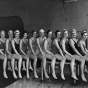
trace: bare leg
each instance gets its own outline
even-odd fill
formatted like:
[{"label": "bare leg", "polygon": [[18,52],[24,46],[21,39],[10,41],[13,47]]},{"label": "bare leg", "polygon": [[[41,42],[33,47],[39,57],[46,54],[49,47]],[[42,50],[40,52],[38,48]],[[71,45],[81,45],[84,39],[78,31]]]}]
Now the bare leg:
[{"label": "bare leg", "polygon": [[35,58],[33,54],[29,54],[29,57],[34,60],[33,63],[34,75],[35,78],[38,78],[37,72],[36,67],[37,69],[37,58]]},{"label": "bare leg", "polygon": [[53,57],[53,56],[49,54],[45,54],[45,57],[51,60],[51,65],[52,71],[52,75],[54,79],[57,79],[55,72],[55,69],[56,57]]},{"label": "bare leg", "polygon": [[11,70],[12,71],[10,64],[10,61],[8,61],[8,70]]},{"label": "bare leg", "polygon": [[19,68],[18,72],[19,76],[19,78],[22,78],[21,71],[22,59],[22,57],[19,57],[18,68]]},{"label": "bare leg", "polygon": [[11,61],[12,68],[13,72],[13,76],[16,80],[17,78],[17,76],[16,75],[14,66],[15,62],[15,58],[14,57]]},{"label": "bare leg", "polygon": [[31,60],[29,63],[29,69],[33,70],[31,63]]},{"label": "bare leg", "polygon": [[21,69],[25,71],[26,69],[25,65],[25,61],[22,62],[23,65],[23,69]]},{"label": "bare leg", "polygon": [[34,70],[34,77],[37,78],[38,78],[37,71],[36,73],[37,62],[37,58],[34,58],[33,66]]},{"label": "bare leg", "polygon": [[66,59],[62,59],[64,60],[61,60],[60,66],[61,70],[61,77],[64,81],[65,80],[64,73],[64,67]]},{"label": "bare leg", "polygon": [[82,60],[80,67],[81,69],[81,76],[83,81],[87,82],[87,79],[85,77],[84,72],[85,60]]},{"label": "bare leg", "polygon": [[[44,72],[45,78],[49,78],[49,77],[46,70],[46,57],[44,57],[40,54],[38,54],[38,58],[40,58],[42,62],[41,63],[41,72],[43,68]],[[47,57],[48,57],[48,56],[47,55]]]},{"label": "bare leg", "polygon": [[66,58],[67,59],[71,61],[70,65],[72,74],[71,77],[75,79],[75,80],[79,80],[78,79],[75,74],[74,69],[75,63],[75,59],[66,54],[65,56]]},{"label": "bare leg", "polygon": [[64,80],[65,80],[64,73],[63,69],[64,71],[64,67],[66,59],[64,58],[62,58],[62,56],[58,54],[56,54],[55,56],[58,60],[62,61],[60,63],[61,74],[61,78]]},{"label": "bare leg", "polygon": [[83,81],[87,82],[86,77],[85,79],[84,71],[85,61],[85,57],[81,58],[77,55],[74,55],[75,59],[79,61],[80,63],[81,61],[80,69],[81,67],[81,77]]},{"label": "bare leg", "polygon": [[49,77],[46,70],[46,58],[43,58],[43,66],[44,70],[45,78],[49,78]]},{"label": "bare leg", "polygon": [[26,61],[26,66],[27,78],[31,78],[29,76],[29,58],[27,58]]},{"label": "bare leg", "polygon": [[55,72],[55,66],[56,58],[53,58],[51,62],[52,71],[52,75],[56,80],[57,78]]},{"label": "bare leg", "polygon": [[15,61],[15,70],[19,71],[18,70],[17,61]]},{"label": "bare leg", "polygon": [[3,67],[3,74],[5,78],[9,78],[8,77],[6,73],[6,69],[7,63],[7,58],[8,57],[4,56]]}]

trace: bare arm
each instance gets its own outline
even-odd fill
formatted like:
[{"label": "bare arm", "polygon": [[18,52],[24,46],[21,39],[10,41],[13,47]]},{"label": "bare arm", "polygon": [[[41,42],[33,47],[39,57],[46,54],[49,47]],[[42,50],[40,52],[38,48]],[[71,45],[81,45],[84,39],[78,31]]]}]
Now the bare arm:
[{"label": "bare arm", "polygon": [[20,43],[20,51],[25,55],[26,55],[24,51],[22,50],[22,46],[23,40],[21,38]]},{"label": "bare arm", "polygon": [[6,52],[10,55],[12,55],[9,51],[8,49],[9,47],[8,48],[9,42],[8,38],[6,41]]},{"label": "bare arm", "polygon": [[3,54],[2,49],[0,49],[0,52],[3,56],[4,54],[4,52]]}]

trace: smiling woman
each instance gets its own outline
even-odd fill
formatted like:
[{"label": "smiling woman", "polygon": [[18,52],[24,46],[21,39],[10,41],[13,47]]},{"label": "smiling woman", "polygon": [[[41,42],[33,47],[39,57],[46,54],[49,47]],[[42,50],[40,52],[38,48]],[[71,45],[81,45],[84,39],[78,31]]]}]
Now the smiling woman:
[{"label": "smiling woman", "polygon": [[[9,36],[8,35],[8,31],[11,30],[14,32],[15,30],[19,30],[21,34],[21,37],[24,29],[24,24],[21,18],[16,16],[9,16],[7,17],[0,17],[0,31],[3,30],[5,31],[5,35],[7,39]],[[17,80],[15,78],[14,80],[12,73],[9,71],[6,72],[8,76],[8,79],[5,79],[3,75],[3,62],[2,61],[4,60],[0,60],[0,88],[2,88],[6,86],[7,86]],[[4,44],[3,46],[0,48],[4,48]],[[22,74],[23,75],[24,75],[23,71]],[[2,80],[3,80],[3,81],[2,82]]]}]

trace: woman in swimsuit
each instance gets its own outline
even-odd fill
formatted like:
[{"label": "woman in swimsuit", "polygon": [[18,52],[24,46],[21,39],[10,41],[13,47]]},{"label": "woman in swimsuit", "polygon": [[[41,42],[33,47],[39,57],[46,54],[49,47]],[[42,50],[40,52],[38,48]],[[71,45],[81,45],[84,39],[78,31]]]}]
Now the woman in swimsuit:
[{"label": "woman in swimsuit", "polygon": [[20,54],[22,57],[23,58],[26,60],[26,68],[27,78],[29,78],[29,62],[28,49],[28,45],[27,32],[25,31],[24,30],[23,37],[20,41]]},{"label": "woman in swimsuit", "polygon": [[[11,60],[11,65],[13,73],[13,77],[16,78],[17,78],[14,67],[14,63],[15,61],[14,57],[12,53],[12,45],[13,35],[13,31],[11,30],[10,29],[8,33],[9,37],[6,41],[6,54],[8,59]],[[10,64],[10,63],[9,62],[9,64]]]},{"label": "woman in swimsuit", "polygon": [[29,40],[29,49],[28,54],[30,59],[31,58],[33,60],[33,64],[34,72],[34,77],[37,78],[38,78],[37,71],[36,72],[37,64],[37,59],[36,50],[36,46],[37,42],[36,44],[37,31],[35,30],[32,31],[32,36]]},{"label": "woman in swimsuit", "polygon": [[53,49],[52,45],[53,45],[52,41],[51,37],[52,39],[52,32],[53,31],[49,30],[47,32],[47,38],[44,42],[44,50],[45,56],[46,58],[51,60],[51,65],[52,71],[52,75],[54,79],[57,79],[55,71],[55,66],[56,58],[54,54],[53,55],[52,47]]},{"label": "woman in swimsuit", "polygon": [[64,73],[65,72],[63,72],[66,59],[64,55],[63,54],[62,49],[61,51],[61,46],[60,42],[61,38],[61,32],[58,30],[56,30],[55,33],[56,38],[53,40],[53,52],[56,58],[57,59],[61,61],[60,65],[61,71],[61,77],[64,81],[65,80]]},{"label": "woman in swimsuit", "polygon": [[[78,49],[80,53],[83,57],[85,61],[88,61],[88,50],[87,50],[85,41],[87,40],[88,35],[86,31],[82,31],[81,34],[82,37],[78,43],[78,47],[79,45]],[[86,78],[85,81],[87,82]]]},{"label": "woman in swimsuit", "polygon": [[19,47],[20,49],[20,41],[19,37],[20,33],[19,30],[17,30],[13,33],[15,33],[15,37],[12,41],[12,46],[13,50],[12,51],[14,58],[18,60],[18,72],[19,78],[22,78],[21,71],[22,60],[22,56],[19,54],[20,50]]},{"label": "woman in swimsuit", "polygon": [[44,42],[46,38],[44,35],[44,30],[42,29],[40,29],[39,33],[40,35],[37,39],[37,45],[36,52],[37,58],[39,58],[42,62],[42,64],[41,65],[44,71],[45,78],[49,78],[49,77],[46,70],[46,58],[44,52]]},{"label": "woman in swimsuit", "polygon": [[3,74],[5,78],[9,78],[8,77],[6,73],[7,61],[6,51],[5,53],[6,49],[6,45],[5,47],[6,44],[5,31],[2,30],[0,33],[1,38],[0,39],[0,59],[4,60],[3,61]]},{"label": "woman in swimsuit", "polygon": [[73,55],[69,53],[70,49],[69,51],[70,44],[69,46],[68,33],[69,32],[65,29],[63,32],[63,37],[61,41],[61,45],[63,45],[61,47],[64,55],[66,59],[71,61],[70,65],[72,74],[71,77],[75,79],[75,80],[79,80],[78,79],[76,76],[74,71],[75,59]]},{"label": "woman in swimsuit", "polygon": [[81,67],[81,76],[82,80],[86,82],[87,81],[84,75],[84,70],[85,60],[84,60],[82,55],[78,49],[78,39],[76,38],[77,34],[76,30],[74,28],[71,33],[72,36],[70,40],[69,41],[70,46],[69,47],[70,52],[69,53],[73,55],[74,55],[75,59],[76,60],[80,62],[81,62],[80,69]]}]

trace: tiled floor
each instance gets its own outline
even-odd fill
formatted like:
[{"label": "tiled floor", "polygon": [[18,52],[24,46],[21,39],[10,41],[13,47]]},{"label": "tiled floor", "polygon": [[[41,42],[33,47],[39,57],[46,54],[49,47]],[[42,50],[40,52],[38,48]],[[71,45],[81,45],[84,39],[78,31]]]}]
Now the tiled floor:
[{"label": "tiled floor", "polygon": [[[40,75],[40,70],[39,68],[38,75],[39,75],[39,79],[35,79],[33,76],[33,73],[30,73],[30,77],[32,78],[28,79],[25,77],[24,78],[17,81],[5,88],[88,88],[88,82],[86,83],[85,83],[80,79],[79,78],[79,82],[78,86],[75,86],[71,85],[73,81],[73,79],[71,79],[70,75],[68,70],[67,69],[65,74],[66,80],[64,81],[62,80],[59,74],[60,74],[60,71],[58,70],[56,70],[57,75],[58,79],[56,80],[52,78],[51,73],[50,75],[50,79],[45,79],[44,77],[44,81],[41,82]],[[87,78],[88,80],[88,76],[86,76]],[[86,75],[88,75],[87,73]]]}]

